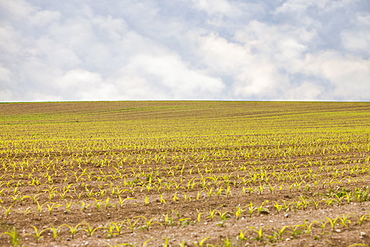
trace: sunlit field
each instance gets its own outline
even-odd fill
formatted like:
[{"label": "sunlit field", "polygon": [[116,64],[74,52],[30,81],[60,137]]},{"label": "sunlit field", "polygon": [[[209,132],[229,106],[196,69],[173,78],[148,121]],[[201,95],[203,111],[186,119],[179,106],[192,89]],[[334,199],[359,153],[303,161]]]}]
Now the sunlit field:
[{"label": "sunlit field", "polygon": [[135,102],[71,102],[49,103],[0,103],[0,246],[249,246],[370,246],[370,103],[316,102],[139,101]]}]

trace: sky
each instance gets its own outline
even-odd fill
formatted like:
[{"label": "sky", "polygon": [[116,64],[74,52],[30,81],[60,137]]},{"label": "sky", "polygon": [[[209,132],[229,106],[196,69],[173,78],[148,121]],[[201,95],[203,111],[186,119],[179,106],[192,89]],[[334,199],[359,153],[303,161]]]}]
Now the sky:
[{"label": "sky", "polygon": [[258,100],[340,101],[370,101],[370,0],[364,0],[150,0],[55,0],[0,0],[0,102],[22,101],[137,100]]}]

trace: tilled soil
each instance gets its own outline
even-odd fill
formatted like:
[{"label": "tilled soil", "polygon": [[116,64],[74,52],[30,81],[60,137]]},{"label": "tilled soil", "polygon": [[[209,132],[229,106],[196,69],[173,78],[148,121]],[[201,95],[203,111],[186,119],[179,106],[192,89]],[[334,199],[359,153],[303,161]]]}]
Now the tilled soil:
[{"label": "tilled soil", "polygon": [[370,197],[369,193],[370,157],[368,122],[369,104],[261,102],[190,102],[105,102],[11,104],[0,105],[0,221],[0,246],[253,246],[370,246]]}]

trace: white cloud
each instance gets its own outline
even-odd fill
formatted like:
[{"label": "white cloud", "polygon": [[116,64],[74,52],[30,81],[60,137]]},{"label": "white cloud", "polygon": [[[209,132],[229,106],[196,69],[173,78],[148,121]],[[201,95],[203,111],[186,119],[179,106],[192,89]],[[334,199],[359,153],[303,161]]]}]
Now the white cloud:
[{"label": "white cloud", "polygon": [[331,1],[329,0],[323,0],[319,1],[313,0],[286,0],[282,5],[277,8],[276,7],[276,12],[279,13],[295,13],[306,12],[307,8],[311,6],[316,6],[320,8],[325,8],[329,7]]},{"label": "white cloud", "polygon": [[228,32],[238,27],[241,20],[247,20],[260,15],[264,14],[263,4],[244,1],[213,0],[192,0],[194,7],[198,10],[205,13],[206,19],[205,24],[209,26],[218,28],[222,32]]},{"label": "white cloud", "polygon": [[20,37],[12,26],[6,24],[1,26],[0,27],[0,53],[2,62],[5,63],[9,64],[13,63],[14,58],[10,55],[18,51],[20,48],[17,41]]},{"label": "white cloud", "polygon": [[330,98],[345,100],[370,100],[369,82],[370,74],[370,61],[353,56],[345,56],[333,51],[328,51],[317,54],[307,56],[304,65],[306,73],[322,77],[328,80],[331,84],[330,86],[334,88],[330,94]]},{"label": "white cloud", "polygon": [[220,98],[224,85],[220,79],[205,75],[201,71],[188,68],[184,62],[177,56],[172,54],[163,54],[159,56],[147,55],[142,54],[142,55],[135,56],[126,69],[131,73],[143,75],[146,81],[158,81],[158,87],[153,93],[166,91],[169,99],[173,99],[180,98],[184,99],[205,98]]},{"label": "white cloud", "polygon": [[228,1],[226,0],[192,0],[194,4],[198,9],[206,11],[209,15],[218,15],[218,14],[230,16],[235,15],[241,14],[239,9],[238,9]]},{"label": "white cloud", "polygon": [[357,14],[354,19],[350,28],[346,29],[341,33],[342,43],[345,49],[351,52],[353,52],[361,56],[370,57],[370,14]]},{"label": "white cloud", "polygon": [[75,69],[66,72],[63,76],[59,77],[54,81],[52,86],[53,90],[52,94],[57,94],[57,92],[61,92],[67,96],[63,99],[72,100],[78,98],[82,98],[86,100],[99,100],[120,99],[120,96],[115,85],[105,81],[100,74],[82,69]]},{"label": "white cloud", "polygon": [[30,4],[25,1],[21,0],[17,0],[11,1],[2,0],[1,2],[0,0],[0,4],[2,11],[7,15],[8,19],[20,21],[22,17],[31,17],[36,8],[34,7]]},{"label": "white cloud", "polygon": [[199,38],[199,54],[203,62],[210,71],[209,73],[227,77],[232,77],[232,86],[231,93],[232,97],[241,98],[254,98],[256,97],[261,99],[266,98],[275,94],[274,92],[278,86],[283,84],[285,80],[284,76],[279,74],[276,66],[270,61],[268,57],[261,54],[256,56],[249,45],[243,45],[225,40],[225,39],[212,34]]},{"label": "white cloud", "polygon": [[[355,56],[342,55],[337,51],[316,52],[309,47],[317,38],[317,31],[284,24],[276,25],[270,25],[256,21],[252,21],[243,29],[238,31],[234,38],[236,42],[232,42],[213,34],[204,36],[199,39],[199,53],[205,66],[213,73],[222,76],[228,76],[233,78],[232,94],[235,98],[281,99],[297,99],[312,100],[316,99],[357,100],[365,100],[370,98],[368,81],[370,77],[369,70],[369,61]],[[311,80],[306,79],[311,76]]]},{"label": "white cloud", "polygon": [[[292,14],[296,16],[301,15],[307,15],[310,10],[314,9],[317,13],[311,13],[312,15],[326,13],[336,11],[343,8],[348,8],[352,5],[361,1],[357,0],[338,0],[334,1],[330,0],[323,0],[319,1],[313,0],[287,0],[280,6],[275,10],[275,14]],[[306,18],[306,16],[302,16],[300,17]]]},{"label": "white cloud", "polygon": [[291,87],[287,88],[285,95],[285,100],[310,100],[317,99],[326,100],[325,95],[323,99],[322,97],[322,93],[325,89],[321,86],[316,84],[316,83],[309,81],[303,81],[294,87]]},{"label": "white cloud", "polygon": [[10,70],[6,68],[0,66],[0,99],[8,100],[12,100],[14,96],[13,92],[14,88],[14,84],[12,82],[12,74]]},{"label": "white cloud", "polygon": [[252,57],[248,48],[246,48],[239,44],[230,42],[223,38],[213,33],[205,36],[199,35],[198,40],[198,49],[197,53],[202,62],[207,65],[207,67],[212,73],[221,74],[230,73],[232,74],[238,71],[240,67],[244,67],[243,63],[250,62]]},{"label": "white cloud", "polygon": [[38,11],[33,15],[31,16],[30,21],[31,24],[39,26],[43,26],[53,22],[59,21],[59,20],[61,16],[59,12],[51,11]]},{"label": "white cloud", "polygon": [[150,0],[146,2],[130,0],[123,2],[102,2],[78,1],[74,2],[54,1],[46,3],[22,0],[7,1],[0,0],[0,101],[16,100],[117,99],[237,99],[333,99],[366,100],[370,98],[369,72],[370,16],[365,7],[370,5],[364,0],[313,1],[289,0],[283,2],[227,0],[201,0],[161,2]]},{"label": "white cloud", "polygon": [[242,43],[250,49],[255,55],[265,57],[270,59],[277,63],[278,66],[290,67],[290,69],[295,68],[299,61],[299,60],[303,58],[308,49],[309,44],[314,40],[317,34],[315,30],[308,30],[304,28],[297,28],[293,26],[284,24],[280,25],[269,25],[256,21],[251,21],[244,29],[237,32],[235,36],[235,40]]}]

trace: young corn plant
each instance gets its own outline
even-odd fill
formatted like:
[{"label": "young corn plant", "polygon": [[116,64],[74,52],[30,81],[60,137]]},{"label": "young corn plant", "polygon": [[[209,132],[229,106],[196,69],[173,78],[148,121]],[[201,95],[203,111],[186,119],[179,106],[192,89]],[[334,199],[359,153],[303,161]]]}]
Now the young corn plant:
[{"label": "young corn plant", "polygon": [[198,191],[195,199],[198,200],[200,200],[201,194],[202,196],[202,191]]},{"label": "young corn plant", "polygon": [[61,204],[53,203],[49,203],[45,205],[47,206],[50,216],[51,215],[53,210],[62,206]]},{"label": "young corn plant", "polygon": [[3,233],[4,234],[9,236],[10,238],[10,243],[12,247],[20,247],[22,246],[20,242],[20,238],[18,232],[15,228],[14,226],[12,229],[8,231]]},{"label": "young corn plant", "polygon": [[338,219],[339,219],[339,217],[332,219],[328,217],[326,217],[326,221],[327,219],[326,223],[330,224],[332,232],[333,230],[334,232],[336,224]]},{"label": "young corn plant", "polygon": [[248,240],[247,239],[247,238],[245,234],[241,229],[238,235],[237,234],[237,239],[241,240],[242,241]]},{"label": "young corn plant", "polygon": [[169,242],[169,238],[165,237],[167,238],[162,238],[164,241],[165,242],[161,245],[164,247],[170,247]]},{"label": "young corn plant", "polygon": [[201,215],[204,214],[206,214],[201,212],[197,209],[197,221],[196,219],[197,223],[200,223],[201,221]]},{"label": "young corn plant", "polygon": [[297,207],[298,209],[303,208],[301,209],[306,210],[309,204],[309,200],[308,202],[307,200],[304,196],[300,196],[300,199],[301,201],[297,203]]},{"label": "young corn plant", "polygon": [[212,209],[210,209],[208,214],[207,218],[212,219],[216,216],[216,210]]},{"label": "young corn plant", "polygon": [[194,246],[199,247],[207,246],[209,245],[205,245],[205,241],[209,239],[210,239],[210,237],[206,237],[204,238],[198,242],[194,242]]},{"label": "young corn plant", "polygon": [[252,217],[254,211],[257,210],[254,206],[252,202],[251,201],[249,205],[247,205],[248,209],[248,214],[249,212],[250,217]]},{"label": "young corn plant", "polygon": [[236,209],[235,215],[237,220],[238,220],[243,216],[243,212],[247,210],[243,210],[241,207],[237,206]]},{"label": "young corn plant", "polygon": [[163,198],[163,194],[160,194],[159,202],[163,204],[166,204],[167,203],[165,199]]},{"label": "young corn plant", "polygon": [[79,231],[83,229],[80,226],[84,225],[84,223],[80,223],[74,226],[66,224],[63,224],[58,227],[58,229],[59,229],[65,226],[69,231],[71,235],[72,240],[73,239],[77,233]]},{"label": "young corn plant", "polygon": [[297,235],[301,235],[302,234],[301,225],[296,225],[291,227],[290,226],[291,236],[294,238],[296,238]]},{"label": "young corn plant", "polygon": [[348,228],[350,223],[351,225],[351,220],[349,219],[349,215],[343,215],[342,217],[338,217],[339,221],[339,224],[347,228],[347,226]]},{"label": "young corn plant", "polygon": [[131,232],[132,234],[137,227],[137,225],[140,220],[141,219],[136,219],[135,221],[133,220],[131,221],[130,219],[126,219],[125,225],[127,229],[129,229]]},{"label": "young corn plant", "polygon": [[263,241],[263,227],[258,228],[250,226],[248,227],[251,229],[256,233],[257,233],[257,237],[254,238],[258,241]]},{"label": "young corn plant", "polygon": [[283,208],[283,205],[278,203],[279,202],[275,201],[273,206],[274,206],[278,213],[278,215]]},{"label": "young corn plant", "polygon": [[164,219],[163,222],[164,220],[164,224],[165,228],[167,226],[171,226],[172,228],[175,224],[174,221],[172,217],[168,217],[170,216],[168,214],[164,214],[166,215],[163,215]]},{"label": "young corn plant", "polygon": [[104,207],[106,210],[111,207],[112,208],[114,208],[116,206],[108,201],[110,201],[110,197],[107,197],[104,201]]},{"label": "young corn plant", "polygon": [[181,226],[186,226],[190,224],[190,222],[191,218],[179,218],[178,221],[178,225]]},{"label": "young corn plant", "polygon": [[36,226],[32,225],[32,226],[34,230],[36,242],[38,243],[38,241],[44,237],[42,234],[49,229],[46,229],[48,228],[41,230],[39,230]]},{"label": "young corn plant", "polygon": [[288,230],[289,230],[290,227],[288,226],[283,226],[283,227],[273,232],[273,236],[277,238],[278,240],[282,240],[283,234]]},{"label": "young corn plant", "polygon": [[358,224],[361,226],[364,222],[365,221],[369,221],[370,219],[370,214],[367,214],[360,216],[358,220]]},{"label": "young corn plant", "polygon": [[95,205],[96,209],[99,211],[100,211],[102,204],[102,200],[101,200],[94,198],[95,201],[90,205]]},{"label": "young corn plant", "polygon": [[88,235],[88,237],[92,237],[94,233],[100,229],[105,229],[105,227],[104,226],[100,226],[96,227],[95,228],[90,225],[91,224],[85,223],[81,223],[81,225],[85,225],[86,227],[87,228],[82,228],[81,230],[86,232]]},{"label": "young corn plant", "polygon": [[10,215],[12,207],[13,207],[13,204],[8,207],[0,206],[1,207],[5,210],[4,211],[5,218],[8,218],[9,214]]},{"label": "young corn plant", "polygon": [[149,198],[150,197],[146,196],[144,198],[144,205],[148,205],[149,203]]},{"label": "young corn plant", "polygon": [[262,206],[266,203],[268,203],[268,200],[267,200],[263,202],[262,202],[260,206],[257,208],[256,209],[258,213],[259,214],[260,214],[264,212],[268,213],[268,210]]},{"label": "young corn plant", "polygon": [[65,201],[65,211],[66,213],[70,212],[71,207],[73,203],[72,201],[70,202],[69,203],[66,199]]},{"label": "young corn plant", "polygon": [[155,224],[157,224],[161,225],[163,224],[158,221],[157,221],[155,217],[148,220],[145,216],[137,216],[137,218],[140,218],[144,219],[144,225],[143,225],[139,228],[149,231],[150,227]]},{"label": "young corn plant", "polygon": [[55,227],[48,227],[50,228],[46,228],[46,230],[50,230],[55,241],[56,238],[57,239],[59,231],[59,229]]},{"label": "young corn plant", "polygon": [[172,199],[173,202],[177,202],[179,199],[177,195],[177,191],[176,191],[173,196]]},{"label": "young corn plant", "polygon": [[217,211],[219,212],[216,213],[218,213],[221,220],[223,221],[228,220],[226,219],[230,217],[230,215],[228,211],[224,212]]},{"label": "young corn plant", "polygon": [[114,224],[110,223],[108,223],[104,228],[107,233],[107,237],[110,238],[111,238],[116,235],[120,235],[119,234],[118,232],[115,232],[116,228],[116,226]]}]

